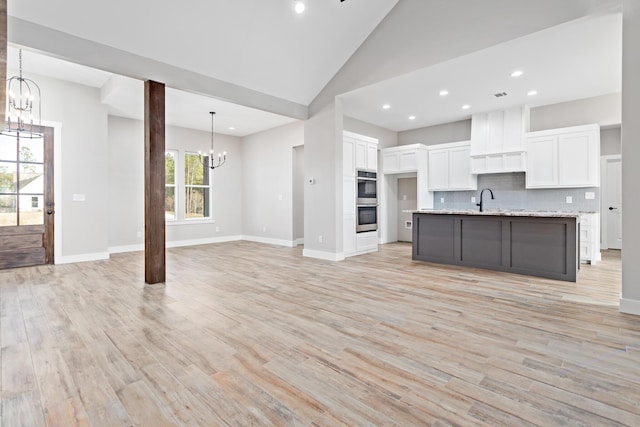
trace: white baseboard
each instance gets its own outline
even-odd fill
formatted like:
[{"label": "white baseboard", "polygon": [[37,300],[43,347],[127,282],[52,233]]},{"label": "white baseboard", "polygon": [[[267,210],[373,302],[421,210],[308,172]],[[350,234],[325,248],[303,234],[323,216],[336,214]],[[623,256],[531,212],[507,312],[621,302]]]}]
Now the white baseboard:
[{"label": "white baseboard", "polygon": [[260,243],[276,245],[280,246],[293,247],[297,246],[296,240],[292,241],[281,239],[266,238],[264,237],[243,235],[241,240],[243,240]]},{"label": "white baseboard", "polygon": [[64,264],[95,261],[104,260],[109,260],[109,252],[99,252],[97,253],[93,253],[74,255],[60,256],[55,259],[55,265]]},{"label": "white baseboard", "polygon": [[341,253],[336,253],[306,249],[303,249],[303,257],[306,257],[318,259],[330,261],[343,261],[345,258],[344,253],[340,252]]},{"label": "white baseboard", "polygon": [[173,241],[166,241],[166,247],[169,248],[199,245],[217,243],[221,243],[235,241],[243,240],[243,236],[235,235],[230,236],[214,237],[205,238]]},{"label": "white baseboard", "polygon": [[620,312],[629,314],[640,315],[640,300],[635,300],[623,298],[620,298],[619,309]]},{"label": "white baseboard", "polygon": [[144,244],[136,244],[134,245],[129,245],[110,247],[108,248],[110,254],[131,252],[142,251],[144,250]]}]

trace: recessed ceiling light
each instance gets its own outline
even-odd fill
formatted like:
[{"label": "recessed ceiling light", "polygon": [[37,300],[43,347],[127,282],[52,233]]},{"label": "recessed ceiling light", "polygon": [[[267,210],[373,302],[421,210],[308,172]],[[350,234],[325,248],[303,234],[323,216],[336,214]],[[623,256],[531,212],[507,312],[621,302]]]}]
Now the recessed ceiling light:
[{"label": "recessed ceiling light", "polygon": [[412,115],[407,118],[410,120],[415,120],[416,118],[416,116]]},{"label": "recessed ceiling light", "polygon": [[524,74],[523,71],[519,70],[518,70],[511,72],[511,77],[519,77],[523,75]]},{"label": "recessed ceiling light", "polygon": [[385,104],[381,107],[384,109],[389,109],[392,107],[388,104]]},{"label": "recessed ceiling light", "polygon": [[235,127],[231,126],[227,129],[231,130],[235,130]]},{"label": "recessed ceiling light", "polygon": [[450,93],[446,90],[441,90],[439,93],[440,96],[446,96]]},{"label": "recessed ceiling light", "polygon": [[466,104],[462,106],[462,109],[466,109],[465,110],[470,108],[470,105]]},{"label": "recessed ceiling light", "polygon": [[296,13],[300,14],[304,12],[305,8],[305,6],[304,2],[300,0],[297,0],[294,2],[295,4],[294,8]]},{"label": "recessed ceiling light", "polygon": [[528,92],[527,95],[529,96],[533,96],[538,94],[538,91],[534,90],[532,90]]}]

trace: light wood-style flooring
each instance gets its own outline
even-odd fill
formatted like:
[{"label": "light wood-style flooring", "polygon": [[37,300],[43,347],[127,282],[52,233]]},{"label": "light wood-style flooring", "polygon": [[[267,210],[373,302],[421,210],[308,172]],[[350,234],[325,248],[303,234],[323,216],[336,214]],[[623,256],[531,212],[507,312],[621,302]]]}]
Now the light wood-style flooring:
[{"label": "light wood-style flooring", "polygon": [[107,261],[0,271],[1,347],[1,426],[224,426],[410,426],[433,425],[580,426],[640,425],[640,318],[619,313],[620,271],[619,253],[606,252],[604,262],[595,266],[583,265],[577,284],[503,273],[413,262],[409,244],[382,245],[379,252],[336,263],[302,258],[302,250],[245,242],[168,249],[167,285],[144,286],[143,253],[117,254]]}]

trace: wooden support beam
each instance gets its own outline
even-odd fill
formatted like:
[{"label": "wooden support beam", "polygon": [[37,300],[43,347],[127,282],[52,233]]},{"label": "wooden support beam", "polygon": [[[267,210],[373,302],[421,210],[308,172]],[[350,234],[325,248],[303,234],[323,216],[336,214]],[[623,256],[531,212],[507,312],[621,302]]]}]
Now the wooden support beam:
[{"label": "wooden support beam", "polygon": [[0,105],[3,108],[0,108],[0,127],[4,128],[5,117],[6,93],[7,60],[7,0],[0,0]]},{"label": "wooden support beam", "polygon": [[161,283],[165,281],[166,275],[165,226],[165,166],[164,162],[165,150],[165,84],[145,80],[145,120],[144,124],[145,132],[145,283],[150,284]]}]

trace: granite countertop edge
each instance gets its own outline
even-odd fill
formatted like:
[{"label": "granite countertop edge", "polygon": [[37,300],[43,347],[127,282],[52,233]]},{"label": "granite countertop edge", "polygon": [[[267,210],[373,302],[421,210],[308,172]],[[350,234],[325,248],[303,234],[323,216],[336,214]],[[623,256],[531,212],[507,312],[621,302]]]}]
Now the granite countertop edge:
[{"label": "granite countertop edge", "polygon": [[551,211],[520,211],[516,210],[512,211],[507,210],[503,211],[488,211],[480,212],[476,210],[434,209],[433,210],[425,209],[423,210],[411,210],[406,212],[410,213],[444,215],[462,215],[483,216],[528,217],[545,217],[568,218],[579,218],[581,214],[594,212],[573,212]]}]

